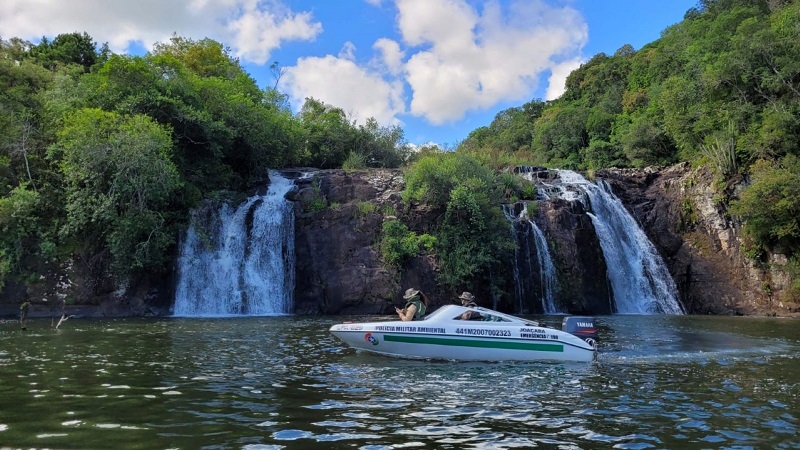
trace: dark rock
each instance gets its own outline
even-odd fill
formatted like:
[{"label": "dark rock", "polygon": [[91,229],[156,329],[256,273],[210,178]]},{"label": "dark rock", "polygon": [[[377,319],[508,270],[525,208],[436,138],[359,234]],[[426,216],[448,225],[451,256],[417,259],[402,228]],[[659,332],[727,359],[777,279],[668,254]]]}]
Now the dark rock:
[{"label": "dark rock", "polygon": [[539,203],[539,213],[535,219],[550,243],[550,251],[558,271],[559,288],[557,297],[561,300],[563,309],[576,314],[607,314],[611,312],[611,293],[607,278],[607,270],[601,247],[591,220],[580,202],[555,199]]}]

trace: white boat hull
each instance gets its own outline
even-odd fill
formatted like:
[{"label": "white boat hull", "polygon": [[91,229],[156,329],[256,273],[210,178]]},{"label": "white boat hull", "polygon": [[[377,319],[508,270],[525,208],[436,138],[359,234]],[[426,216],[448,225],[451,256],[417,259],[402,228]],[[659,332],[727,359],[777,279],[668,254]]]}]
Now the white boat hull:
[{"label": "white boat hull", "polygon": [[596,349],[593,344],[573,335],[557,329],[542,327],[512,316],[504,315],[478,307],[483,314],[492,313],[511,320],[503,322],[486,322],[451,319],[464,309],[451,304],[446,311],[429,320],[410,322],[397,321],[364,323],[345,323],[332,326],[330,332],[350,346],[357,349],[396,357],[483,361],[521,360],[590,361],[595,359]]}]

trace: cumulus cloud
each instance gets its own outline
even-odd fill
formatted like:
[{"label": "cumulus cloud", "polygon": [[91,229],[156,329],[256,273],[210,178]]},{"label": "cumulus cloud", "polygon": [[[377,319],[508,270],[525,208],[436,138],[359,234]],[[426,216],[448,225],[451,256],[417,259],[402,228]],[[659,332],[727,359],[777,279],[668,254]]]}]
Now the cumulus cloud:
[{"label": "cumulus cloud", "polygon": [[132,43],[137,43],[149,49],[157,42],[166,42],[173,34],[198,39],[208,37],[232,46],[235,54],[244,60],[262,64],[268,60],[270,52],[289,40],[314,40],[323,28],[308,12],[293,12],[277,0],[194,0],[187,2],[164,0],[140,0],[133,2],[98,0],[84,0],[68,2],[61,0],[3,0],[0,4],[0,27],[4,38],[15,37],[31,40],[76,31],[85,31],[98,42],[107,42],[114,52],[126,52]]},{"label": "cumulus cloud", "polygon": [[571,72],[579,68],[584,61],[581,59],[574,59],[554,65],[551,69],[551,74],[548,79],[548,86],[546,92],[546,100],[553,100],[558,98],[566,91],[566,80]]},{"label": "cumulus cloud", "polygon": [[401,50],[400,46],[396,41],[386,38],[380,38],[373,44],[373,48],[378,52],[378,60],[377,64],[385,68],[390,74],[397,75],[402,71],[403,67],[404,52]]},{"label": "cumulus cloud", "polygon": [[[341,51],[336,55],[300,57],[294,66],[288,66],[280,84],[298,105],[307,97],[313,97],[356,114],[360,121],[372,116],[382,123],[399,124],[400,115],[410,113],[434,124],[454,122],[470,111],[488,109],[501,102],[529,100],[536,90],[540,74],[550,71],[546,98],[556,98],[563,92],[565,76],[581,62],[575,59],[587,41],[588,28],[581,15],[569,5],[569,0],[493,0],[478,2],[471,0],[363,0],[388,12],[390,4],[396,7],[396,34],[376,37],[366,58],[358,59],[356,45],[341,41]],[[293,11],[280,0],[139,0],[135,2],[100,0],[1,0],[0,5],[0,28],[3,38],[18,37],[30,40],[76,31],[86,31],[98,42],[108,42],[114,52],[126,52],[135,43],[149,49],[157,42],[166,42],[174,34],[195,39],[209,37],[230,46],[234,54],[246,62],[265,64],[273,51],[290,41],[314,41],[322,32],[322,24],[308,11]]]},{"label": "cumulus cloud", "polygon": [[[256,1],[241,1],[237,17],[229,21],[225,27],[232,38],[233,47],[237,55],[243,59],[259,64],[263,64],[267,61],[272,50],[280,47],[283,41],[300,40],[309,41],[314,40],[322,30],[321,24],[313,21],[312,15],[307,12],[296,13],[276,2],[263,4]],[[270,9],[263,9],[266,5]]]},{"label": "cumulus cloud", "polygon": [[[312,57],[300,58],[295,66],[289,67],[281,82],[281,87],[287,91],[296,107],[302,104],[306,97],[312,97],[326,103],[343,109],[346,113],[355,115],[352,118],[363,124],[367,118],[374,117],[379,123],[400,124],[397,115],[404,112],[404,104],[402,96],[403,86],[399,81],[387,81],[380,73],[374,72],[360,66],[350,58],[345,58],[328,55],[324,57]],[[347,50],[353,50],[346,46],[342,53],[347,54]]]},{"label": "cumulus cloud", "polygon": [[435,124],[441,124],[462,118],[467,111],[486,108],[503,101],[524,99],[535,90],[539,74],[552,67],[560,67],[558,60],[578,53],[587,41],[588,28],[580,13],[569,7],[555,7],[538,0],[519,0],[504,6],[497,2],[489,2],[479,11],[463,0],[397,0],[399,30],[412,55],[405,64],[406,78],[413,92],[410,107],[411,113],[423,117]]}]

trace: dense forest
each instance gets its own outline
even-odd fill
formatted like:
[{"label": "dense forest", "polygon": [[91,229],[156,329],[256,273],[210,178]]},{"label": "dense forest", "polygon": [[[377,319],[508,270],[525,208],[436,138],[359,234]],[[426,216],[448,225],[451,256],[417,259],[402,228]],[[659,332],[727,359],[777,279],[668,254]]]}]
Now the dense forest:
[{"label": "dense forest", "polygon": [[124,276],[140,271],[165,271],[181,229],[185,229],[189,209],[220,190],[244,190],[265,183],[269,168],[308,166],[321,168],[387,166],[396,167],[407,160],[409,148],[399,127],[381,127],[374,119],[358,126],[340,109],[309,98],[297,115],[291,113],[285,96],[273,88],[261,89],[221,44],[211,40],[194,41],[176,36],[144,56],[112,55],[105,45],[98,47],[86,33],[70,33],[34,45],[19,39],[0,40],[0,221],[0,289],[10,276],[36,276],[36,261],[57,261],[75,252],[99,271]]},{"label": "dense forest", "polygon": [[[473,131],[452,152],[428,147],[412,153],[400,127],[385,127],[372,120],[357,125],[341,109],[310,98],[296,114],[289,107],[286,96],[274,87],[261,89],[223,45],[208,39],[197,41],[176,36],[142,56],[116,55],[84,33],[63,34],[34,44],[16,38],[0,39],[0,233],[0,290],[9,278],[37,277],[37,261],[58,261],[77,253],[93,267],[124,277],[142,271],[166,271],[192,207],[223,190],[245,191],[266,181],[267,169],[300,166],[324,168],[406,167],[406,199],[429,202],[446,213],[421,237],[398,222],[386,223],[382,248],[388,262],[398,264],[417,250],[435,248],[443,264],[443,281],[454,286],[491,282],[491,271],[514,248],[497,202],[535,197],[535,192],[499,169],[518,164],[593,170],[610,167],[661,166],[683,161],[712,168],[718,179],[719,203],[743,221],[749,255],[757,261],[765,250],[778,250],[790,257],[797,293],[800,297],[800,49],[800,3],[792,0],[702,0],[677,24],[663,31],[661,38],[637,50],[625,45],[612,55],[597,54],[568,77],[564,96],[551,102],[536,100],[498,113],[492,123]],[[281,70],[274,65],[276,86]],[[738,183],[747,186],[740,191],[732,189]]]}]

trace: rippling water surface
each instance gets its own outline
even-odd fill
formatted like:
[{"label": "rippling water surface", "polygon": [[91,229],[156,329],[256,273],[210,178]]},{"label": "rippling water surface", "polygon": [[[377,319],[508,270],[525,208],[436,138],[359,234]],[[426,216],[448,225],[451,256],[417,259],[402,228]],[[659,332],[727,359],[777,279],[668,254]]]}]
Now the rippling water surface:
[{"label": "rippling water surface", "polygon": [[[128,319],[95,321],[72,319],[53,331],[49,321],[30,321],[28,332],[21,332],[15,322],[0,323],[0,447],[49,448],[246,448],[250,449],[363,448],[552,448],[575,449],[614,448],[800,448],[800,321],[779,319],[662,316],[616,316],[598,318],[602,328],[601,352],[596,363],[468,363],[393,359],[347,349],[326,330],[338,320],[372,320],[376,317],[319,318],[287,317],[232,319]],[[556,326],[561,318],[543,319]]]}]

